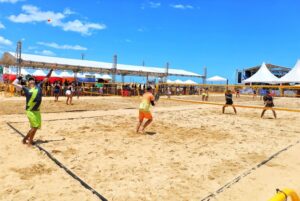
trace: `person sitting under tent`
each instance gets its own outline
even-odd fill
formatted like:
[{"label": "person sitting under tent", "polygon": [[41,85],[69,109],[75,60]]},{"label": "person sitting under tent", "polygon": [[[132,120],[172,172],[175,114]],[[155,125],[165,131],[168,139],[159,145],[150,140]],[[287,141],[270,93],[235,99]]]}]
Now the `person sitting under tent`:
[{"label": "person sitting under tent", "polygon": [[227,90],[225,93],[225,98],[226,102],[222,109],[222,113],[224,114],[225,112],[225,108],[229,106],[231,106],[233,109],[236,115],[237,113],[235,106],[234,108],[232,97],[233,99],[231,90]]},{"label": "person sitting under tent", "polygon": [[275,120],[277,117],[276,113],[274,109],[272,109],[274,107],[273,98],[271,95],[272,94],[268,91],[267,91],[265,96],[263,98],[265,106],[265,109],[264,108],[261,114],[261,118],[263,118],[264,114],[266,111],[266,110],[270,109],[272,110]]}]

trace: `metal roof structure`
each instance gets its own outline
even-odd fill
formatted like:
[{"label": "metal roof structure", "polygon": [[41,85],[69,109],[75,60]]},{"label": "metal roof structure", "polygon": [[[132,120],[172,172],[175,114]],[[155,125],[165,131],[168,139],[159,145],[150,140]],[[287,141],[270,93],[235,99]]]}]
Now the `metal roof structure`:
[{"label": "metal roof structure", "polygon": [[[33,68],[50,69],[48,68],[63,70],[70,70],[76,72],[85,72],[106,73],[110,74],[114,70],[113,67],[114,63],[101,62],[95,61],[72,59],[56,57],[42,56],[38,55],[26,54],[22,53],[20,63],[17,62],[17,58],[13,52],[5,52],[0,63],[7,66],[19,66],[27,68]],[[165,68],[152,67],[129,65],[121,64],[117,64],[116,74],[119,75],[149,76],[163,77],[168,76],[181,76],[192,77],[205,78],[205,76],[184,70],[178,69],[168,69],[167,73]]]},{"label": "metal roof structure", "polygon": [[253,75],[249,78],[245,80],[242,81],[242,83],[268,83],[273,84],[278,82],[279,78],[278,78],[270,72],[270,71],[267,67],[265,63],[262,63],[262,64],[258,71]]},{"label": "metal roof structure", "polygon": [[[279,69],[282,70],[286,70],[288,71],[292,68],[280,66],[272,64],[265,63],[267,64],[265,64],[268,69],[271,70],[275,69],[275,70]],[[250,70],[248,71],[254,70],[258,70],[261,66],[262,65],[257,65],[257,66],[245,68],[244,70]]]}]

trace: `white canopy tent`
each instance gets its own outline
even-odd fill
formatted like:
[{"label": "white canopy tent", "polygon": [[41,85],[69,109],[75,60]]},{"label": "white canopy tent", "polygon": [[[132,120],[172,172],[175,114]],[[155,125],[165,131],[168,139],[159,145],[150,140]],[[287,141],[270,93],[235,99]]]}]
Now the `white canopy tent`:
[{"label": "white canopy tent", "polygon": [[96,79],[102,79],[102,76],[104,76],[98,73],[96,73],[94,74]]},{"label": "white canopy tent", "polygon": [[267,83],[271,84],[278,83],[279,79],[274,75],[273,75],[267,67],[264,62],[263,62],[261,66],[257,72],[249,78],[245,80],[242,81],[242,83]]},{"label": "white canopy tent", "polygon": [[21,73],[22,75],[26,75],[30,74],[26,69],[22,68],[21,69]]},{"label": "white canopy tent", "polygon": [[77,73],[77,78],[85,78],[86,73],[80,72],[81,73]]},{"label": "white canopy tent", "polygon": [[53,71],[51,75],[51,77],[60,77],[60,75],[56,72],[58,71]]},{"label": "white canopy tent", "polygon": [[112,77],[106,74],[104,74],[101,78],[105,80],[111,80],[112,78]]},{"label": "white canopy tent", "polygon": [[67,78],[74,77],[74,73],[70,73],[69,71],[63,71],[58,75],[63,78]]},{"label": "white canopy tent", "polygon": [[17,69],[15,68],[9,68],[8,74],[15,75],[17,74]]},{"label": "white canopy tent", "polygon": [[183,84],[185,83],[181,80],[178,79],[174,81],[176,84]]},{"label": "white canopy tent", "polygon": [[278,82],[281,83],[300,83],[300,61],[299,59],[293,69],[290,70],[287,74],[280,78]]},{"label": "white canopy tent", "polygon": [[205,80],[207,81],[216,82],[220,82],[227,81],[227,79],[220,76],[215,76],[211,77]]},{"label": "white canopy tent", "polygon": [[[4,74],[7,73],[7,74],[16,75],[17,73],[17,68],[8,68],[10,69],[5,68],[4,69]],[[26,75],[31,74],[27,69],[23,68],[21,68],[21,73],[22,75]],[[8,71],[5,70],[7,69]]]},{"label": "white canopy tent", "polygon": [[43,70],[39,69],[38,69],[34,71],[32,75],[35,76],[46,76],[46,74]]},{"label": "white canopy tent", "polygon": [[197,83],[191,80],[187,80],[183,82],[186,84],[197,84]]}]

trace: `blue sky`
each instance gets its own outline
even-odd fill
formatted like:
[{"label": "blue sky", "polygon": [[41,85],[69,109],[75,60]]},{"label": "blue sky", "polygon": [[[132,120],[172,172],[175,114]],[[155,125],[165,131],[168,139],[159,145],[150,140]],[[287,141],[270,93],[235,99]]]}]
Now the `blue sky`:
[{"label": "blue sky", "polygon": [[163,1],[133,0],[94,0],[79,1],[63,0],[46,1],[36,0],[0,0],[0,52],[7,51],[15,51],[17,40],[23,40],[23,52],[72,58],[80,58],[82,53],[86,54],[85,59],[111,62],[114,54],[118,54],[118,63],[140,65],[144,59],[146,65],[162,67],[169,61],[171,68],[181,68],[202,74],[204,65],[208,68],[208,76],[219,75],[229,78],[233,84],[236,69],[261,64],[263,61],[284,66],[292,67],[300,57],[300,22],[299,17],[300,1],[296,0],[170,0]]}]

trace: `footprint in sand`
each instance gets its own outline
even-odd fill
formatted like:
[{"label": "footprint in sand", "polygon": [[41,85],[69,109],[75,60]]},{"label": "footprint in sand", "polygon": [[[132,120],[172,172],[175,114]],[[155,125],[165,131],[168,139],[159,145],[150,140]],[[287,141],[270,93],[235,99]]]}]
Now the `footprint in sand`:
[{"label": "footprint in sand", "polygon": [[56,153],[61,153],[61,151],[59,150],[52,150],[51,152],[55,154]]}]

